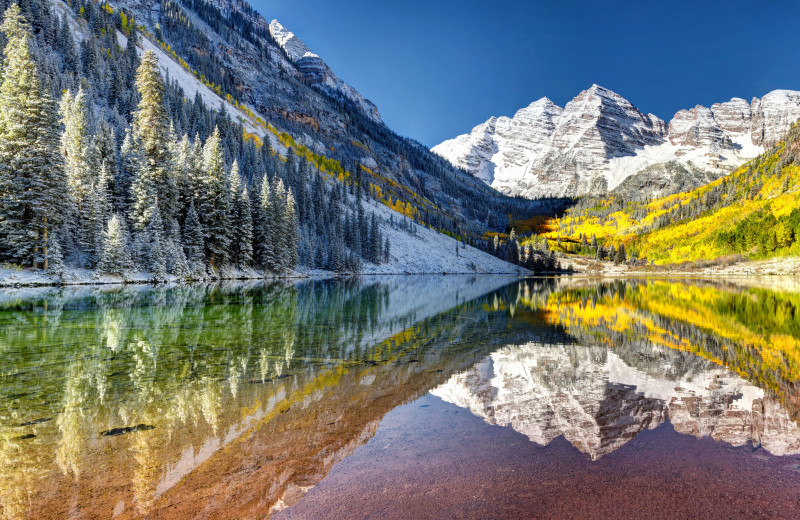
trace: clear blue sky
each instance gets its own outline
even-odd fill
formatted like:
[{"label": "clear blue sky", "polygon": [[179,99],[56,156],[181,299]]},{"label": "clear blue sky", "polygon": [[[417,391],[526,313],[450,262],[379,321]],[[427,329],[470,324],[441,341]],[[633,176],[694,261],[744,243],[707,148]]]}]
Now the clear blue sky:
[{"label": "clear blue sky", "polygon": [[800,90],[800,1],[717,1],[695,2],[661,1],[581,2],[577,1],[447,0],[366,1],[352,0],[289,0],[278,2],[254,0],[252,5],[268,19],[277,18],[326,61],[336,73],[377,105],[386,123],[397,132],[431,145],[464,132],[493,115],[509,115],[545,95],[561,106],[594,82],[616,91],[645,112],[651,112],[668,121],[679,109],[741,97],[748,100],[779,88]]}]

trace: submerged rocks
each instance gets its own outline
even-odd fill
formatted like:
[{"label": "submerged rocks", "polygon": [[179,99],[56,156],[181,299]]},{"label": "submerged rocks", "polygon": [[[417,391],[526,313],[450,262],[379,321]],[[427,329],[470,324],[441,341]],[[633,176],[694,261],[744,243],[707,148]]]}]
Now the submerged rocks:
[{"label": "submerged rocks", "polygon": [[101,436],[117,436],[136,432],[152,430],[156,427],[155,426],[143,424],[139,424],[135,426],[115,428],[101,432]]}]

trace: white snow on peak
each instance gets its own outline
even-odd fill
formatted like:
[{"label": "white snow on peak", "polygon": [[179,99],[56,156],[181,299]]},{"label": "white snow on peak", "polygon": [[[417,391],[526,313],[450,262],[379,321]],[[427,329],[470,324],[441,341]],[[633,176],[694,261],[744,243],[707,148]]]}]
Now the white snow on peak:
[{"label": "white snow on peak", "polygon": [[296,64],[308,83],[329,92],[344,96],[357,105],[368,116],[378,122],[382,121],[378,108],[353,87],[337,77],[320,56],[309,49],[304,42],[277,20],[273,19],[269,26],[270,33],[275,41],[287,54],[292,62]]},{"label": "white snow on peak", "polygon": [[273,19],[269,25],[270,33],[275,41],[284,49],[293,61],[296,61],[307,55],[311,55],[316,56],[296,35],[284,26],[278,20]]},{"label": "white snow on peak", "polygon": [[465,134],[432,147],[432,151],[504,193],[532,197],[544,195],[579,195],[613,190],[629,178],[649,167],[648,173],[652,186],[668,186],[674,168],[665,168],[666,163],[676,163],[701,178],[718,178],[775,144],[800,117],[800,91],[775,90],[749,103],[740,97],[714,104],[710,109],[699,105],[689,110],[680,110],[668,124],[653,114],[645,114],[620,95],[596,83],[573,99],[562,109],[545,97],[520,110],[512,117],[492,118]]}]

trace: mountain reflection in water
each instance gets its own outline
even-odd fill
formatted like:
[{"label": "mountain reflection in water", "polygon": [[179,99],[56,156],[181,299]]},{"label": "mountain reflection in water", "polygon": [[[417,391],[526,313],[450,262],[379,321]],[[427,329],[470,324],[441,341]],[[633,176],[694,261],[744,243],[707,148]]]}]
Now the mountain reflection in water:
[{"label": "mountain reflection in water", "polygon": [[508,425],[544,446],[560,435],[594,460],[612,452],[642,432],[669,421],[678,432],[740,445],[751,442],[776,455],[800,454],[797,384],[800,364],[800,294],[706,282],[663,281],[597,282],[588,280],[443,277],[408,277],[344,282],[198,287],[53,290],[0,294],[0,514],[4,518],[197,518],[259,518],[295,504],[338,463],[372,438],[387,413],[430,392],[496,424]]},{"label": "mountain reflection in water", "polygon": [[630,345],[620,348],[626,352],[619,353],[604,347],[531,344],[501,348],[468,370],[455,376],[431,392],[444,400],[468,409],[492,424],[509,425],[538,444],[545,445],[562,435],[572,444],[594,460],[619,448],[643,430],[656,428],[669,419],[677,432],[703,437],[707,436],[739,447],[750,441],[776,455],[800,454],[800,429],[775,399],[764,395],[764,391],[719,366],[697,357],[689,367],[682,366],[680,377],[669,377],[678,366],[686,364],[686,353],[657,347],[632,350]]}]

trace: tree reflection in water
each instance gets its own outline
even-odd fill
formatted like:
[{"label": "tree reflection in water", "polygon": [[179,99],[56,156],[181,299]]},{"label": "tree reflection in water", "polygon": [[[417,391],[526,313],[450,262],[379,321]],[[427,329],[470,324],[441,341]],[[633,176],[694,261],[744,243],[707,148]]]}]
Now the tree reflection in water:
[{"label": "tree reflection in water", "polygon": [[680,282],[612,282],[413,277],[400,279],[231,286],[57,290],[0,300],[0,502],[4,518],[164,516],[192,518],[202,511],[210,517],[254,516],[295,503],[337,463],[374,434],[385,412],[431,391],[497,424],[509,424],[542,444],[561,434],[594,459],[615,450],[641,431],[671,421],[677,430],[739,444],[754,441],[774,453],[800,453],[797,425],[798,295],[759,289]]}]

